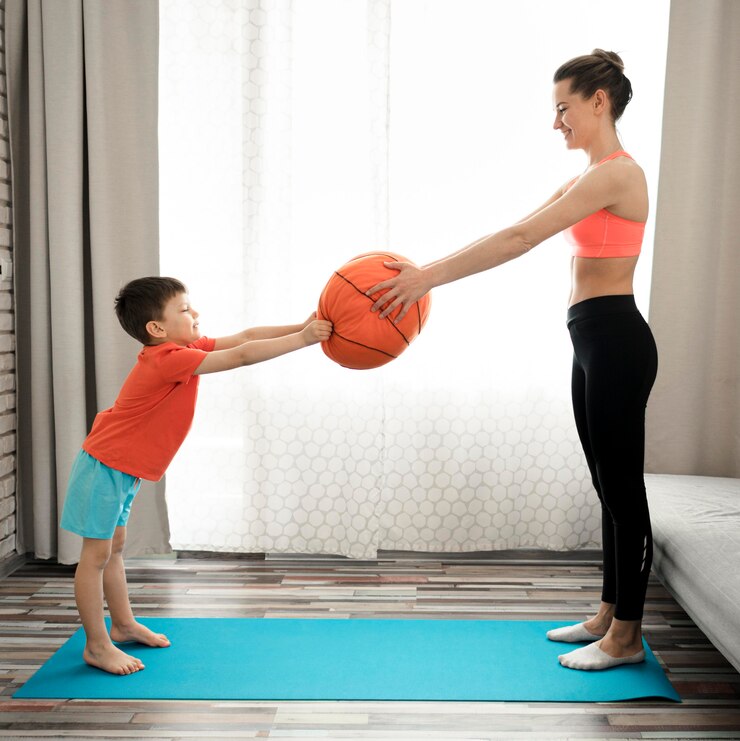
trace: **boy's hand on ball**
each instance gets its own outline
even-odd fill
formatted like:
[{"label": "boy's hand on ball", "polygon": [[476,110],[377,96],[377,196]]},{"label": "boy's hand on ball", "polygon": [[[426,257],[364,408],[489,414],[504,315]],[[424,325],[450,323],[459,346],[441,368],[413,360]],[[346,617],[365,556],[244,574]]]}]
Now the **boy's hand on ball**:
[{"label": "boy's hand on ball", "polygon": [[314,319],[302,331],[305,340],[307,345],[311,345],[328,340],[332,332],[332,325],[331,321]]},{"label": "boy's hand on ball", "polygon": [[399,271],[398,276],[378,284],[365,293],[371,297],[382,290],[384,294],[379,297],[371,307],[372,312],[380,311],[379,318],[384,319],[398,307],[402,306],[398,316],[394,319],[394,323],[398,323],[407,313],[413,304],[429,291],[423,280],[423,271],[418,267],[408,262],[384,262],[385,267]]},{"label": "boy's hand on ball", "polygon": [[306,328],[310,323],[317,319],[317,312],[315,311],[311,313],[311,314],[304,322],[302,325],[302,328]]}]

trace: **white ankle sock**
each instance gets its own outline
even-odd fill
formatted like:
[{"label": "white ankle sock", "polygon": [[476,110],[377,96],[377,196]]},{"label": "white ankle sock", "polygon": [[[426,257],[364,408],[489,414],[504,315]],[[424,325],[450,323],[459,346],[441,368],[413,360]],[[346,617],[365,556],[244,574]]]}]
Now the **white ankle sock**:
[{"label": "white ankle sock", "polygon": [[645,653],[643,649],[631,656],[620,658],[616,658],[609,655],[602,650],[595,644],[591,644],[558,657],[561,664],[566,667],[574,669],[587,670],[601,670],[625,664],[641,663],[645,657]]},{"label": "white ankle sock", "polygon": [[589,632],[585,627],[584,622],[579,624],[553,629],[547,632],[547,638],[550,640],[571,643],[600,640],[603,636],[595,635]]}]

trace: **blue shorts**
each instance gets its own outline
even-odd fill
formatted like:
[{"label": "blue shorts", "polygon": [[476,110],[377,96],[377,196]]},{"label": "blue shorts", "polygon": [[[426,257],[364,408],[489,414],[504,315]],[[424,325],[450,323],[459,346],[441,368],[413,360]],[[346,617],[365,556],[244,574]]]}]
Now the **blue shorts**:
[{"label": "blue shorts", "polygon": [[108,467],[81,449],[72,465],[60,526],[64,529],[85,537],[99,539],[112,539],[116,527],[126,525],[132,504],[141,484],[141,479]]}]

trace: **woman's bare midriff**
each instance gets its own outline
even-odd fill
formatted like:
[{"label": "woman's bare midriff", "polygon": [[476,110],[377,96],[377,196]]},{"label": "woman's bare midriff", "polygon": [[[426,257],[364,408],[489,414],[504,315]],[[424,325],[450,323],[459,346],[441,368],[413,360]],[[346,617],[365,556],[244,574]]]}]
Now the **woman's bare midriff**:
[{"label": "woman's bare midriff", "polygon": [[633,291],[633,277],[638,258],[634,257],[608,258],[591,258],[573,257],[571,266],[572,284],[569,306],[591,298],[610,295],[631,295]]}]

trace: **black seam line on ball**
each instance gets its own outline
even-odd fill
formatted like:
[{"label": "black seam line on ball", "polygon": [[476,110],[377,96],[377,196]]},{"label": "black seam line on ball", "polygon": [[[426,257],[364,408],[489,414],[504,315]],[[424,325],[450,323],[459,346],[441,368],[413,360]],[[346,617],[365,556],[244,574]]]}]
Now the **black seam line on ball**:
[{"label": "black seam line on ball", "polygon": [[[358,287],[350,280],[338,272],[334,274],[341,278],[356,290],[360,294],[366,298],[372,303],[374,303],[373,299],[370,297]],[[402,338],[407,345],[410,345],[410,342],[396,324],[394,324],[389,315],[385,318],[390,324],[398,333]]]},{"label": "black seam line on ball", "polygon": [[394,355],[378,348],[367,345],[345,337],[335,332],[332,333],[346,342],[360,346],[372,351],[380,353],[394,359],[398,357],[397,355]]},{"label": "black seam line on ball", "polygon": [[394,262],[398,262],[397,256],[385,253],[377,252],[370,252],[356,257],[349,261],[348,265],[354,263],[358,260],[364,259],[370,257],[386,257],[390,261]]}]

